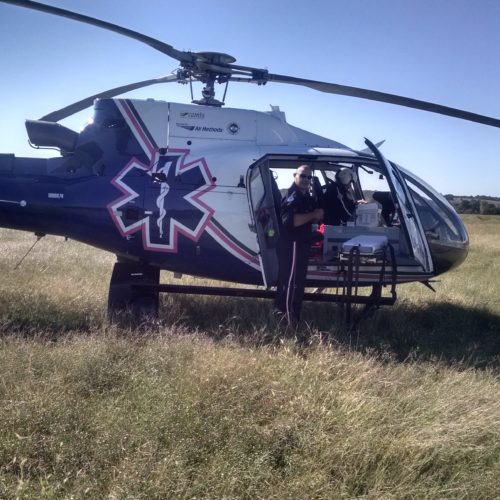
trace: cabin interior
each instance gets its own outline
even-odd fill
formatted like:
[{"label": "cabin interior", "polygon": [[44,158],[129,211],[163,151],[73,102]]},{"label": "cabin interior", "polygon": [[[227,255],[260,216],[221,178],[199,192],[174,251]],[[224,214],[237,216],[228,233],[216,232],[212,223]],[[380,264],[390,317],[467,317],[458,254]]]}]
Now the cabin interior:
[{"label": "cabin interior", "polygon": [[324,160],[306,161],[302,159],[271,159],[268,164],[272,177],[273,190],[279,189],[279,194],[275,192],[275,206],[278,206],[277,200],[284,196],[293,182],[293,173],[299,165],[307,163],[313,167],[312,192],[320,207],[325,207],[325,198],[329,184],[335,182],[335,174],[342,169],[349,169],[352,174],[352,181],[348,188],[357,200],[361,200],[352,216],[338,225],[321,224],[313,226],[313,231],[321,233],[314,235],[309,265],[325,269],[331,266],[336,268],[352,247],[351,242],[359,247],[363,263],[375,264],[382,259],[388,245],[392,245],[398,266],[404,265],[411,266],[420,265],[410,249],[407,233],[400,217],[397,202],[392,207],[392,211],[374,199],[374,193],[386,193],[385,199],[395,200],[386,178],[377,167],[376,160],[370,158],[363,161],[353,158],[339,158]]},{"label": "cabin interior", "polygon": [[462,222],[452,207],[444,197],[423,181],[406,170],[392,163],[369,154],[357,154],[347,151],[332,156],[314,155],[299,156],[287,155],[270,155],[262,158],[249,169],[247,181],[263,263],[268,262],[268,270],[278,265],[273,254],[279,232],[279,216],[281,199],[293,182],[293,174],[300,165],[307,164],[313,168],[312,191],[322,209],[328,186],[334,182],[336,173],[346,168],[353,175],[349,188],[356,200],[363,200],[357,206],[354,214],[349,219],[333,225],[327,224],[313,229],[322,231],[322,241],[313,243],[309,267],[336,272],[351,247],[357,244],[366,264],[379,263],[383,260],[379,242],[387,249],[394,251],[394,259],[399,271],[402,267],[408,267],[408,272],[439,274],[456,266],[465,259],[468,249],[468,235]]}]

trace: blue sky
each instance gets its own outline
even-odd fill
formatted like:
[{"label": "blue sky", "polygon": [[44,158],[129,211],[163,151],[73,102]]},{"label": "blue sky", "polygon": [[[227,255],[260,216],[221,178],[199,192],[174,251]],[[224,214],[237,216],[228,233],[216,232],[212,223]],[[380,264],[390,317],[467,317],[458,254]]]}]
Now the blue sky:
[{"label": "blue sky", "polygon": [[[49,4],[112,22],[162,40],[181,50],[226,52],[236,57],[239,64],[267,68],[271,72],[349,85],[416,98],[500,118],[500,0],[311,0],[307,2],[272,0],[220,0],[202,1],[140,0],[44,0]],[[365,136],[375,142],[385,139],[382,151],[385,156],[411,170],[443,193],[500,196],[500,129],[391,105],[320,93],[309,89],[279,84],[255,85],[234,84],[228,89],[227,106],[267,111],[270,104],[280,106],[291,124],[362,150]],[[123,84],[168,74],[177,66],[175,61],[141,43],[101,29],[50,15],[0,3],[0,43],[2,117],[0,124],[0,153],[14,153],[19,156],[41,156],[28,146],[24,123],[25,118],[36,118],[88,95]],[[190,102],[189,87],[174,83],[146,88],[127,95],[136,98],[153,98],[176,102]],[[77,130],[91,114],[90,109],[62,123]]]}]

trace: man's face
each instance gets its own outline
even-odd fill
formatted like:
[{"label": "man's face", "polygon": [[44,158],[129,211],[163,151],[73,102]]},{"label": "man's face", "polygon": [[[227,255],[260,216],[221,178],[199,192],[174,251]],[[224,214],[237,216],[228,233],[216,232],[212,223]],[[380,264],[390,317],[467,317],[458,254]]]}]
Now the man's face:
[{"label": "man's face", "polygon": [[300,190],[305,191],[309,190],[310,185],[312,177],[312,172],[311,168],[307,165],[303,165],[298,168],[294,174],[294,182]]}]

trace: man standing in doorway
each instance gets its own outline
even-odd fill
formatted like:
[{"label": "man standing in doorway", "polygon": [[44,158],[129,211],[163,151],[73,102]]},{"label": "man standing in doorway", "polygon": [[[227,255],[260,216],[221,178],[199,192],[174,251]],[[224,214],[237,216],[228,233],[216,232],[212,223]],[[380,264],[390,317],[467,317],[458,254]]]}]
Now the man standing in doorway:
[{"label": "man standing in doorway", "polygon": [[308,261],[312,237],[312,224],[321,222],[323,218],[323,209],[318,208],[317,203],[310,191],[312,175],[312,168],[308,165],[300,165],[294,173],[294,181],[281,203],[281,215],[282,227],[278,249],[279,263],[279,272],[276,296],[274,303],[277,315],[286,318],[289,325],[295,325],[299,321],[305,285]]}]

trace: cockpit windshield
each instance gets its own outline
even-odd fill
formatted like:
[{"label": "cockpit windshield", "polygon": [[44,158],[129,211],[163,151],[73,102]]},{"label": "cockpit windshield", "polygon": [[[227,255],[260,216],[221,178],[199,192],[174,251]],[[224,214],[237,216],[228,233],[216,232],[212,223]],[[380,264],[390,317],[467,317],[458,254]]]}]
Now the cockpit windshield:
[{"label": "cockpit windshield", "polygon": [[434,190],[423,181],[400,168],[409,188],[427,236],[431,238],[464,244],[468,241],[468,236],[465,228],[461,220],[445,198]]}]

